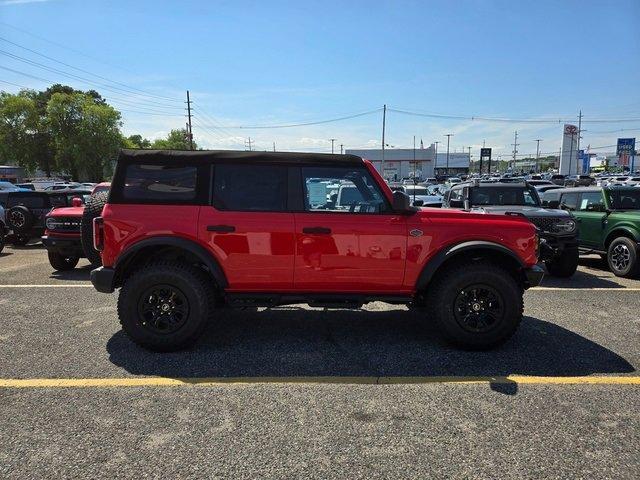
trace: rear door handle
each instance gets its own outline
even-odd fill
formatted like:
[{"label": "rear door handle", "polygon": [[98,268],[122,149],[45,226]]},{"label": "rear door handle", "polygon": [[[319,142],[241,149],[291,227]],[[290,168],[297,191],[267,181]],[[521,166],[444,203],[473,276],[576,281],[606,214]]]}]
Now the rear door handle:
[{"label": "rear door handle", "polygon": [[235,227],[230,225],[210,225],[208,226],[207,227],[207,231],[211,232],[226,233],[234,232],[235,231]]},{"label": "rear door handle", "polygon": [[331,229],[326,227],[304,227],[302,230],[303,233],[308,234],[331,234]]}]

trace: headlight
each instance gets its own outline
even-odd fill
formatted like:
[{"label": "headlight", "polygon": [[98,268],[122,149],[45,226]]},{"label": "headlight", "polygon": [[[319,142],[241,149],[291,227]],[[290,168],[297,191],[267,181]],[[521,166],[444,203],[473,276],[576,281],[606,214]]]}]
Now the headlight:
[{"label": "headlight", "polygon": [[47,217],[45,223],[47,229],[49,230],[53,230],[57,228],[60,224],[56,218],[54,217]]},{"label": "headlight", "polygon": [[572,219],[567,219],[562,221],[561,221],[556,224],[555,225],[556,230],[560,233],[571,233],[575,231],[576,229],[576,222]]}]

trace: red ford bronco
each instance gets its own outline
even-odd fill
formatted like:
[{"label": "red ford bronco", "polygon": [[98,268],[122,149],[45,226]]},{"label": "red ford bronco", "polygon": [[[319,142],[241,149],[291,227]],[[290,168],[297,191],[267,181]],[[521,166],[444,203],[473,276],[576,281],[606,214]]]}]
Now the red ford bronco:
[{"label": "red ford bronco", "polygon": [[119,287],[118,313],[122,327],[133,341],[155,351],[173,351],[194,343],[219,306],[250,307],[303,303],[318,307],[357,308],[367,302],[378,301],[420,307],[437,322],[445,338],[464,348],[487,349],[508,340],[517,329],[523,314],[523,290],[540,283],[543,273],[538,263],[538,240],[535,227],[524,217],[480,214],[444,209],[411,207],[409,197],[401,192],[393,193],[370,163],[352,155],[215,151],[184,152],[180,151],[124,150],[120,155],[107,204],[94,222],[94,246],[102,252],[103,266],[92,271],[90,280],[98,291],[108,293]]}]

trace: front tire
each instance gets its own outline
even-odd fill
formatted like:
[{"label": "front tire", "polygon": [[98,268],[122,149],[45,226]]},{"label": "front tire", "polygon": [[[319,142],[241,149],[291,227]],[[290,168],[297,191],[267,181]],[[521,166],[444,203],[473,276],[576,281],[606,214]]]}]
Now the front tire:
[{"label": "front tire", "polygon": [[473,264],[458,265],[449,268],[433,282],[428,295],[427,307],[431,310],[444,337],[450,342],[465,349],[474,350],[483,350],[495,347],[507,341],[516,331],[522,319],[523,313],[523,290],[514,277],[506,270],[496,265],[484,261]]},{"label": "front tire", "polygon": [[56,252],[48,252],[48,256],[50,264],[55,270],[60,271],[68,271],[74,269],[77,265],[79,261],[79,257],[66,257]]},{"label": "front tire", "polygon": [[211,279],[199,269],[187,264],[175,262],[154,262],[135,272],[125,282],[118,297],[118,313],[121,325],[126,334],[137,344],[152,351],[165,352],[180,350],[192,345],[200,336],[213,312],[215,293]]},{"label": "front tire", "polygon": [[571,277],[576,272],[579,261],[579,252],[577,248],[568,249],[562,252],[559,257],[544,262],[546,266],[548,273],[553,276],[565,278]]},{"label": "front tire", "polygon": [[638,252],[635,242],[626,237],[618,237],[612,241],[608,248],[607,259],[610,270],[618,277],[634,278],[638,275],[640,268],[638,260]]}]

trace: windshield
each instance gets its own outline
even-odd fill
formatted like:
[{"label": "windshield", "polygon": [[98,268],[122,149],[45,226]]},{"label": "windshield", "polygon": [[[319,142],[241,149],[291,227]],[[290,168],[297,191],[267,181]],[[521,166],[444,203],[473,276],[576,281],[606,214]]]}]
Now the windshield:
[{"label": "windshield", "polygon": [[409,187],[405,187],[406,193],[409,195],[429,195],[429,191],[424,187],[417,187],[407,186]]},{"label": "windshield", "polygon": [[640,191],[632,190],[619,190],[610,192],[611,203],[613,210],[640,210]]},{"label": "windshield", "polygon": [[532,189],[527,189],[520,187],[484,187],[480,188],[471,188],[470,200],[472,206],[493,205],[511,205],[536,206],[540,205],[537,195]]}]

